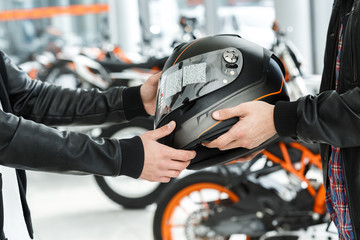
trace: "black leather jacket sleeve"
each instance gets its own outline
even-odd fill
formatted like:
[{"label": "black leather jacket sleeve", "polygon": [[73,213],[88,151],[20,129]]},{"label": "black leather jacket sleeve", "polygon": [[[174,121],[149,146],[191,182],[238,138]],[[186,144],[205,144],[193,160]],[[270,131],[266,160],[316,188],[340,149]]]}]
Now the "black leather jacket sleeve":
[{"label": "black leather jacket sleeve", "polygon": [[73,172],[115,176],[122,174],[137,177],[141,174],[144,156],[142,143],[139,137],[127,140],[107,139],[92,139],[84,134],[56,130],[44,125],[91,124],[99,124],[107,122],[117,122],[126,121],[136,116],[142,116],[146,115],[140,96],[139,88],[112,88],[103,92],[95,89],[89,90],[73,90],[60,88],[37,80],[30,79],[27,75],[11,62],[6,54],[1,53],[6,65],[7,79],[7,91],[12,107],[13,113],[0,112],[0,161],[2,165],[23,169],[40,170],[58,172]]},{"label": "black leather jacket sleeve", "polygon": [[274,116],[275,127],[280,136],[290,136],[306,142],[314,142],[330,144],[341,148],[354,147],[360,146],[360,93],[360,89],[357,87],[342,94],[340,94],[335,91],[327,91],[315,96],[305,96],[294,102],[287,103],[285,102],[280,102],[275,105]]},{"label": "black leather jacket sleeve", "polygon": [[30,79],[28,75],[11,62],[7,55],[3,54],[4,61],[5,61],[8,78],[8,92],[13,110],[14,114],[29,119],[49,125],[84,124],[97,124],[107,122],[117,122],[126,121],[136,116],[145,116],[146,114],[140,96],[139,87],[129,88],[114,87],[106,91],[101,91],[97,89],[92,89],[88,90],[80,89],[74,90],[66,89],[37,80]]}]

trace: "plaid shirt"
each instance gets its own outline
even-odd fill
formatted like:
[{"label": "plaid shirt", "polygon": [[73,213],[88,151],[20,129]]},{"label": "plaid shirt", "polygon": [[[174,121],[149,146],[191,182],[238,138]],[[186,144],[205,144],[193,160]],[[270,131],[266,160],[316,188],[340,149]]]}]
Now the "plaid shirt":
[{"label": "plaid shirt", "polygon": [[[329,161],[328,175],[329,181],[329,185],[326,192],[326,204],[331,217],[335,224],[338,230],[340,240],[345,240],[354,239],[354,234],[353,234],[350,216],[347,200],[346,190],[344,182],[343,169],[342,169],[340,149],[334,146],[330,149],[332,150]],[[343,25],[341,21],[341,23],[339,34],[338,53],[336,61],[336,76],[335,89],[338,90],[338,78],[340,66],[340,54],[342,45],[343,29]]]}]

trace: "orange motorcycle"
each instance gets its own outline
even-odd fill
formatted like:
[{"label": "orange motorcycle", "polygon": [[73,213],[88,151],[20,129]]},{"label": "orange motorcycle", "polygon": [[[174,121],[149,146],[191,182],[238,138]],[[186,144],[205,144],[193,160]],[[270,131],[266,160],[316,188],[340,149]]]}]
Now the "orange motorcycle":
[{"label": "orange motorcycle", "polygon": [[198,239],[216,240],[229,239],[233,235],[243,234],[246,240],[263,239],[266,234],[272,231],[278,232],[291,231],[302,229],[319,224],[329,222],[329,217],[326,211],[324,195],[325,191],[322,182],[321,158],[319,152],[318,145],[312,144],[303,144],[286,139],[269,147],[251,161],[245,162],[237,162],[196,172],[185,177],[168,186],[159,199],[153,222],[153,232],[155,240]]}]

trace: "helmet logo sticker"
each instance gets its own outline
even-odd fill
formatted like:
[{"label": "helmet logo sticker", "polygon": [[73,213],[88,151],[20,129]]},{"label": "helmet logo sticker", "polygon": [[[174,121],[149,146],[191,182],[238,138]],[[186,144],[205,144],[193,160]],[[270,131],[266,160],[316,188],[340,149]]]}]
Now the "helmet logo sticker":
[{"label": "helmet logo sticker", "polygon": [[174,95],[182,90],[182,76],[183,74],[182,69],[181,69],[172,73],[165,77],[164,81],[166,86],[165,96],[163,97],[167,98],[170,97]]},{"label": "helmet logo sticker", "polygon": [[163,80],[165,84],[165,89],[164,97],[167,98],[174,96],[177,93],[182,91],[182,87],[184,87],[190,84],[202,83],[206,83],[206,63],[198,63],[200,64],[195,64],[187,66],[181,69],[177,70],[166,76]]},{"label": "helmet logo sticker", "polygon": [[205,83],[206,81],[206,63],[198,63],[200,64],[196,64],[187,66],[184,67],[184,79],[183,86],[185,86],[189,84],[200,83]]}]

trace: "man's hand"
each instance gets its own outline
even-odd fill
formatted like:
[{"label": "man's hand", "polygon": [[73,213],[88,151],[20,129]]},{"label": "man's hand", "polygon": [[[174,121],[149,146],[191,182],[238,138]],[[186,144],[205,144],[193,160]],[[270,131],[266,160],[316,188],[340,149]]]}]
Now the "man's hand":
[{"label": "man's hand", "polygon": [[203,145],[210,148],[218,148],[221,150],[226,150],[239,147],[250,149],[257,147],[262,143],[276,134],[273,118],[274,106],[263,101],[254,101],[252,102],[247,102],[239,105],[233,108],[223,109],[213,113],[213,118],[217,120],[223,120],[235,117],[239,117],[239,121],[227,132],[216,139],[209,143],[204,143]]},{"label": "man's hand", "polygon": [[153,115],[155,114],[156,100],[156,96],[158,87],[158,83],[162,72],[158,72],[160,73],[155,74],[147,79],[147,81],[142,85],[140,89],[141,99],[142,99],[145,110],[149,115]]},{"label": "man's hand", "polygon": [[158,129],[151,131],[147,132],[140,136],[143,143],[145,155],[144,164],[143,170],[139,178],[150,181],[169,182],[171,178],[178,177],[182,170],[183,170],[190,164],[190,160],[194,158],[196,154],[195,151],[178,150],[159,143],[158,144],[157,140],[170,134],[174,130],[176,125],[174,121]]}]

